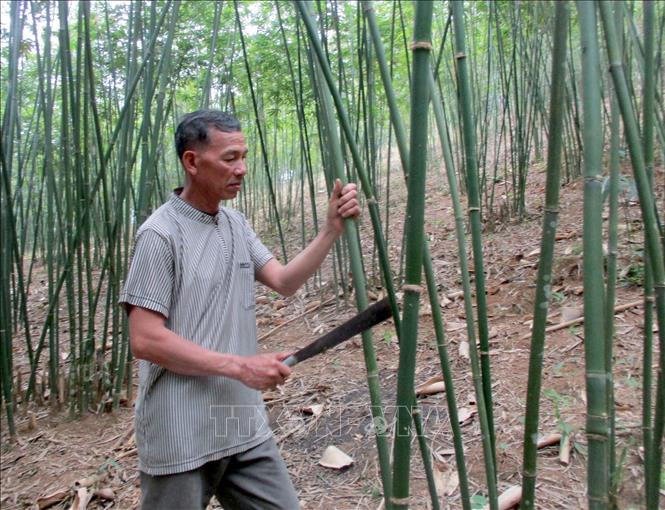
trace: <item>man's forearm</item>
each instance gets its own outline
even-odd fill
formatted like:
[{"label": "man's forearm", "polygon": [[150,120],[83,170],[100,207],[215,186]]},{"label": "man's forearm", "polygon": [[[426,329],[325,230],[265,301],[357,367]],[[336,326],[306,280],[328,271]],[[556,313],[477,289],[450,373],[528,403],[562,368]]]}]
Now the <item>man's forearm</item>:
[{"label": "man's forearm", "polygon": [[338,178],[334,184],[329,202],[325,226],[305,249],[286,265],[283,265],[273,258],[257,272],[257,280],[283,295],[291,295],[302,286],[305,282],[320,266],[336,240],[340,237],[344,229],[344,221],[350,219],[357,218],[360,213],[360,208],[356,196],[356,184],[350,183],[343,187],[341,182]]},{"label": "man's forearm", "polygon": [[177,374],[189,376],[224,376],[232,378],[238,378],[239,367],[238,356],[212,351],[179,336],[165,327],[149,332],[142,331],[133,333],[132,340],[132,348],[134,355],[138,358],[146,360],[161,366]]},{"label": "man's forearm", "polygon": [[290,352],[257,354],[252,356],[241,356],[209,350],[178,335],[166,327],[164,316],[154,311],[134,306],[129,313],[130,340],[132,351],[137,358],[146,360],[161,366],[170,371],[184,376],[221,376],[235,379],[252,388],[259,390],[264,390],[283,383],[292,371],[281,362]]},{"label": "man's forearm", "polygon": [[302,252],[301,252],[286,265],[282,265],[273,259],[260,270],[257,276],[258,280],[280,293],[284,295],[291,295],[301,287],[315,272],[319,268],[335,242],[341,236],[336,231],[328,227],[324,227]]}]

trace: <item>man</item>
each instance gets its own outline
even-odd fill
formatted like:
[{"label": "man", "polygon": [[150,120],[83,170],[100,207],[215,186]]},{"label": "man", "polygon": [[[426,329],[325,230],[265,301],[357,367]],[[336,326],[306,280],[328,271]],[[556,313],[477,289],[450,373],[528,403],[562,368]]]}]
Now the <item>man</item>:
[{"label": "man", "polygon": [[184,116],[175,134],[176,150],[185,173],[185,184],[138,229],[132,261],[120,300],[128,311],[131,350],[139,360],[139,390],[136,405],[136,434],[142,495],[142,509],[184,509],[205,508],[214,493],[226,508],[271,509],[298,509],[298,499],[270,431],[260,391],[282,384],[292,372],[282,361],[290,353],[280,352],[257,354],[254,291],[255,279],[284,295],[291,295],[314,273],[342,232],[344,218],[356,218],[360,213],[355,185],[336,182],[329,202],[326,224],[314,240],[287,265],[280,264],[264,246],[238,211],[219,207],[220,201],[236,198],[246,171],[245,161],[248,150],[237,119],[219,111],[201,110]]}]

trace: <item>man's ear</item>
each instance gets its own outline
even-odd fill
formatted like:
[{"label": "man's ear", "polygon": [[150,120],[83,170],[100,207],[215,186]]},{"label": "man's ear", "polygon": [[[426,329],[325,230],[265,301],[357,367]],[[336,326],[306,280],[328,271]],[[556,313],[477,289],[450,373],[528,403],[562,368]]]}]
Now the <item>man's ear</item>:
[{"label": "man's ear", "polygon": [[197,175],[196,156],[196,152],[192,150],[186,150],[181,157],[181,161],[186,173],[189,175]]}]

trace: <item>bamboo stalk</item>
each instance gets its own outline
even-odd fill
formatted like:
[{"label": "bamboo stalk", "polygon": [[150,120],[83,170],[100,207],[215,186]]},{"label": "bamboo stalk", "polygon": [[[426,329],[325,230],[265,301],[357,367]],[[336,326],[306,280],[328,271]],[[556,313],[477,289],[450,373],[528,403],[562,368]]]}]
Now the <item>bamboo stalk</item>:
[{"label": "bamboo stalk", "polygon": [[260,116],[250,67],[239,13],[237,0],[234,0],[234,4],[236,24],[239,34],[244,58],[244,62],[254,110],[256,123],[263,159],[263,164],[268,183],[268,187],[270,194],[272,209],[275,215],[275,223],[277,226],[281,245],[283,262],[288,263],[288,257],[286,251],[286,245],[282,229],[279,211],[277,205],[277,200],[270,171],[268,155]]},{"label": "bamboo stalk", "polygon": [[[329,138],[327,146],[331,159],[330,166],[333,176],[345,180],[343,160],[340,141],[332,117],[332,98],[339,102],[339,98],[333,85],[329,69],[325,64],[325,60],[310,12],[309,4],[297,1],[296,6],[307,30],[311,42],[316,51],[318,59],[315,68],[318,75],[319,93],[323,114],[322,123]],[[381,403],[381,391],[378,378],[378,368],[371,330],[362,333],[363,350],[367,374],[367,380],[370,396],[372,417],[374,421],[378,456],[386,508],[392,508],[389,497],[392,493],[390,474],[390,463],[383,407]],[[356,223],[350,220],[345,222],[345,236],[347,240],[357,306],[359,310],[364,310],[368,304],[365,274],[362,264],[361,252]],[[321,74],[327,74],[328,88],[323,87]],[[353,139],[347,135],[347,142]]]},{"label": "bamboo stalk", "polygon": [[616,93],[622,116],[641,208],[647,253],[653,272],[656,314],[659,328],[659,343],[660,351],[657,381],[651,452],[646,461],[645,469],[647,481],[646,498],[647,508],[656,508],[658,504],[658,488],[663,449],[663,436],[665,417],[665,380],[663,372],[665,368],[665,263],[656,214],[654,199],[645,165],[645,157],[634,110],[631,103],[618,44],[615,27],[611,15],[610,5],[606,2],[599,2],[610,62],[610,68]]},{"label": "bamboo stalk", "polygon": [[546,324],[551,291],[553,256],[559,212],[560,167],[563,132],[562,133],[565,83],[566,46],[569,14],[568,4],[564,2],[557,2],[556,7],[552,61],[552,79],[550,100],[549,141],[547,167],[546,193],[536,291],[534,306],[534,318],[531,339],[525,418],[522,475],[522,495],[521,506],[525,509],[535,508],[535,492],[537,461],[539,410],[542,374],[542,365]]},{"label": "bamboo stalk", "polygon": [[[49,306],[46,313],[46,320],[43,326],[35,351],[33,363],[30,368],[30,375],[27,388],[24,395],[26,401],[34,394],[37,371],[41,353],[44,347],[47,333],[55,329],[55,312],[59,305],[58,297],[63,286],[70,274],[76,248],[80,243],[83,230],[78,228],[71,228],[72,234],[66,243],[67,249],[62,268],[52,287],[52,294],[49,298]],[[125,118],[128,114],[131,102],[127,101],[120,112],[103,158],[104,163],[109,161],[116,141],[124,124]],[[100,171],[92,184],[88,197],[88,202],[83,209],[81,221],[86,221],[92,209],[92,203],[101,184],[103,175]],[[128,98],[132,97],[135,92],[147,62],[143,60],[134,79],[128,87]],[[147,47],[149,53],[153,51],[158,38],[158,29],[152,35]],[[162,25],[170,7],[170,1],[164,5],[159,18],[158,26]]]},{"label": "bamboo stalk", "polygon": [[410,454],[412,410],[414,389],[415,360],[419,317],[418,313],[420,301],[424,235],[424,201],[427,160],[427,135],[430,88],[429,84],[431,41],[432,3],[426,2],[416,2],[413,49],[413,86],[411,92],[411,123],[408,189],[406,220],[405,224],[407,253],[406,254],[404,296],[397,387],[397,416],[394,446],[393,483],[392,502],[396,509],[409,507]]},{"label": "bamboo stalk", "polygon": [[[649,257],[645,257],[644,290],[644,326],[642,408],[643,446],[645,454],[645,496],[648,501],[652,501],[655,488],[651,486],[657,482],[657,478],[646,474],[646,469],[654,469],[653,458],[653,427],[652,396],[653,374],[652,366],[653,362],[653,326],[654,282],[653,269]],[[653,132],[655,112],[654,34],[654,3],[647,0],[644,4],[644,71],[643,94],[643,137],[644,163],[646,176],[650,187],[653,191]],[[622,39],[619,35],[618,50],[622,50]],[[624,9],[618,9],[614,9],[622,13]],[[645,245],[645,252],[649,249]]]},{"label": "bamboo stalk", "polygon": [[609,433],[607,371],[604,348],[605,336],[602,234],[602,175],[601,170],[602,138],[600,108],[600,62],[597,37],[597,23],[594,3],[578,1],[577,6],[579,18],[582,48],[584,165],[584,239],[583,243],[584,285],[584,335],[587,403],[586,431],[589,451],[587,467],[588,501],[590,510],[607,508],[609,504],[609,454],[608,447]]},{"label": "bamboo stalk", "polygon": [[[425,239],[423,247],[423,261],[435,330],[440,361],[446,389],[446,396],[454,442],[457,467],[459,476],[462,505],[465,510],[470,509],[470,502],[467,473],[464,458],[464,453],[455,397],[454,385],[445,342],[445,334],[438,296],[438,292],[427,241]],[[377,60],[389,107],[391,121],[395,134],[405,178],[409,175],[409,154],[407,146],[405,133],[383,47],[371,2],[364,1],[364,12],[376,51]],[[448,156],[450,152],[445,134],[443,115],[438,90],[431,80],[430,89],[434,110],[441,137],[442,146],[446,147]],[[446,162],[452,164],[452,158],[448,158]]]},{"label": "bamboo stalk", "polygon": [[483,392],[482,400],[478,399],[478,404],[484,406],[485,418],[480,414],[481,420],[487,420],[487,429],[489,436],[489,444],[485,451],[485,462],[491,464],[491,468],[486,466],[491,505],[496,506],[496,483],[495,438],[492,399],[487,318],[487,306],[484,281],[480,209],[474,126],[471,109],[471,98],[465,42],[463,1],[451,3],[455,37],[455,55],[462,122],[465,154],[466,182],[468,190],[468,213],[472,236],[473,255],[478,319],[478,335],[480,342],[480,358]]},{"label": "bamboo stalk", "polygon": [[[484,402],[489,427],[490,445],[489,459],[496,467],[495,456],[495,438],[490,367],[487,305],[484,278],[482,240],[482,233],[476,152],[475,131],[471,108],[471,93],[468,75],[468,64],[465,46],[464,15],[463,1],[452,3],[452,7],[455,39],[455,55],[459,92],[460,107],[462,115],[466,170],[466,181],[468,189],[468,214],[472,237],[473,254],[478,321],[477,325],[480,344],[480,357],[482,376]],[[496,479],[489,482],[490,487],[496,484]]]},{"label": "bamboo stalk", "polygon": [[[606,324],[605,329],[606,338],[605,345],[605,362],[608,369],[609,380],[608,393],[608,406],[610,428],[608,449],[609,449],[610,504],[612,508],[617,508],[617,495],[620,482],[617,475],[616,460],[615,401],[613,383],[613,365],[614,311],[616,296],[616,271],[618,251],[618,206],[620,163],[619,159],[620,137],[620,114],[615,94],[611,94],[610,105],[610,151],[609,174],[609,206],[607,255],[607,273],[605,315]],[[619,2],[614,5],[614,17],[619,28],[623,26],[622,20],[623,4]],[[646,305],[645,307],[645,322],[646,320]],[[645,329],[645,338],[648,333]]]}]

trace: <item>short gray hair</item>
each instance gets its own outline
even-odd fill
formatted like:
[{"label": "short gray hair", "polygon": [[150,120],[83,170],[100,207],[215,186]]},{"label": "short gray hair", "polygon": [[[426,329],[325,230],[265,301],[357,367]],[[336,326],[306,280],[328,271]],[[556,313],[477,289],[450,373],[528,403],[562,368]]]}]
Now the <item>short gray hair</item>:
[{"label": "short gray hair", "polygon": [[175,147],[179,159],[181,159],[184,152],[191,149],[196,145],[208,143],[208,130],[211,127],[223,132],[240,132],[241,128],[240,124],[236,117],[228,113],[218,110],[202,109],[187,114],[182,117],[175,134]]}]

